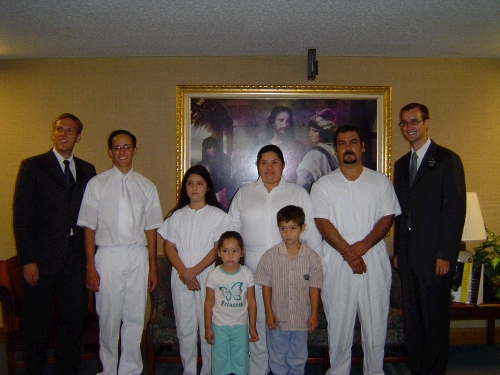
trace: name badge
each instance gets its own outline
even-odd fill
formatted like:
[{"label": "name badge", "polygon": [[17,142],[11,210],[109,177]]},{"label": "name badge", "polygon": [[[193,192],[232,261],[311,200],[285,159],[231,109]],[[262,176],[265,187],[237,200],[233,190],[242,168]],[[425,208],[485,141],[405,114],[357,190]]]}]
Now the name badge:
[{"label": "name badge", "polygon": [[435,169],[437,166],[437,161],[433,160],[429,160],[427,163],[427,167],[433,169]]}]

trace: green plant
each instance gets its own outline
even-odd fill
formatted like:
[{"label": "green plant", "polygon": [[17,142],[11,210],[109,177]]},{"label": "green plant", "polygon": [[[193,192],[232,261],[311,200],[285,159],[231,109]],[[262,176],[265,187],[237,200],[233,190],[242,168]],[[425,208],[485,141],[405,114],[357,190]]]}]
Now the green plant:
[{"label": "green plant", "polygon": [[475,252],[473,256],[474,272],[480,272],[481,265],[484,265],[484,274],[493,286],[495,292],[494,297],[500,300],[500,235],[496,236],[493,232],[485,228],[487,235],[487,239],[478,246],[474,248]]}]

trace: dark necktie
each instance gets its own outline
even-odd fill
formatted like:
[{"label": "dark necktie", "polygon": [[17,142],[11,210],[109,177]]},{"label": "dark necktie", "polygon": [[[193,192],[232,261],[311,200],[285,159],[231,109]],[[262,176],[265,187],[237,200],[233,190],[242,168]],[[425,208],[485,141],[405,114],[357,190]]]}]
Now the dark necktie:
[{"label": "dark necktie", "polygon": [[410,169],[410,186],[412,186],[414,181],[417,170],[417,163],[418,157],[416,153],[417,152],[413,152],[411,156]]},{"label": "dark necktie", "polygon": [[[416,153],[417,152],[412,152],[410,164],[410,187],[412,186],[414,181],[417,170],[417,161],[418,157]],[[408,227],[411,231],[411,212],[409,212],[408,217]]]},{"label": "dark necktie", "polygon": [[65,178],[67,183],[71,190],[73,188],[75,184],[75,180],[70,168],[70,161],[68,160],[64,160],[65,169],[64,170]]}]

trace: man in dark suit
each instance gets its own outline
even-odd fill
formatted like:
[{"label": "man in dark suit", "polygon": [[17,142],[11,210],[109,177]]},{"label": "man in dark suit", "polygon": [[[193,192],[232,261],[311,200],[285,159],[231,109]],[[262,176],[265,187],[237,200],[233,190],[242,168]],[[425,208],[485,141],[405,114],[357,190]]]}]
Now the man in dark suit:
[{"label": "man in dark suit", "polygon": [[46,362],[45,355],[49,328],[53,313],[54,291],[57,295],[61,318],[58,329],[55,367],[58,373],[68,375],[76,373],[80,358],[80,343],[83,324],[83,319],[88,301],[88,292],[85,285],[85,260],[83,246],[83,229],[76,224],[81,202],[86,184],[96,173],[94,166],[73,156],[74,145],[80,141],[83,125],[77,117],[67,112],[53,120],[51,137],[54,147],[46,153],[23,160],[17,179],[14,197],[14,229],[19,263],[22,268],[24,358],[27,366],[24,375],[40,375]]},{"label": "man in dark suit", "polygon": [[435,143],[427,137],[427,133],[430,123],[428,108],[420,103],[410,103],[400,110],[400,126],[403,137],[411,144],[411,151],[398,160],[395,165],[395,189],[403,213],[395,219],[395,265],[400,272],[402,283],[404,330],[406,344],[409,352],[409,368],[413,374],[445,374],[449,351],[450,295],[453,265],[457,259],[466,212],[466,193],[464,172],[461,160],[457,154]]}]

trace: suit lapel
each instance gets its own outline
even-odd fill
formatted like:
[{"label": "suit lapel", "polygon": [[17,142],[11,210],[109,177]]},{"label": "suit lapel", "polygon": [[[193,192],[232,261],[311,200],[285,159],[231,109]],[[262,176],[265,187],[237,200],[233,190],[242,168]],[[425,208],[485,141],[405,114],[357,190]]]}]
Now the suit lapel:
[{"label": "suit lapel", "polygon": [[413,185],[414,186],[417,184],[420,178],[423,174],[428,173],[428,169],[427,166],[429,161],[435,157],[436,152],[437,148],[435,143],[432,140],[430,145],[428,149],[417,171]]},{"label": "suit lapel", "polygon": [[56,157],[53,152],[53,150],[51,150],[46,154],[47,156],[47,165],[49,170],[60,183],[63,186],[67,189],[69,189],[69,187],[66,181],[64,173]]},{"label": "suit lapel", "polygon": [[401,163],[402,169],[401,173],[402,173],[404,184],[409,187],[410,182],[409,169],[411,156],[411,152],[410,152],[405,155],[404,155]]},{"label": "suit lapel", "polygon": [[85,179],[85,171],[82,164],[81,160],[75,157],[72,158],[74,158],[76,173],[76,187],[77,185],[79,189],[80,188],[83,180]]}]

